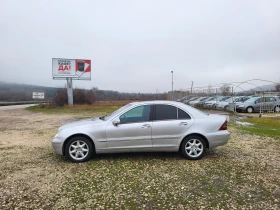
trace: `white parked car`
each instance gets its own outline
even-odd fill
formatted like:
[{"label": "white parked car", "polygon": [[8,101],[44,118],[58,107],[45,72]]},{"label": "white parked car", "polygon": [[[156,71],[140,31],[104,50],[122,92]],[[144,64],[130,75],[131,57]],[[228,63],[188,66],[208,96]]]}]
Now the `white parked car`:
[{"label": "white parked car", "polygon": [[206,97],[201,97],[199,98],[198,98],[195,100],[189,102],[189,105],[194,106],[201,101],[203,101],[203,100],[208,98]]},{"label": "white parked car", "polygon": [[215,108],[217,103],[221,102],[220,101],[228,99],[230,97],[221,96],[219,97],[218,97],[213,100],[205,102],[204,107],[205,108]]},{"label": "white parked car", "polygon": [[194,108],[180,102],[166,101],[147,101],[145,102],[136,102],[128,104],[109,115],[103,117],[84,120],[71,123],[61,126],[52,141],[52,145],[56,153],[65,156],[74,162],[81,162],[89,160],[94,154],[109,153],[138,152],[176,152],[180,151],[187,159],[196,160],[202,158],[207,148],[213,148],[227,143],[229,138],[230,134],[227,130],[227,121],[226,116],[206,114]]}]

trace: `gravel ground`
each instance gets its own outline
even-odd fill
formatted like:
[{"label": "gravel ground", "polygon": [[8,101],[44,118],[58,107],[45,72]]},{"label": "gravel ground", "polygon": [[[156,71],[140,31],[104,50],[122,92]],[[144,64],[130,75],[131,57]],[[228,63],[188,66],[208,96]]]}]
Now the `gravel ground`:
[{"label": "gravel ground", "polygon": [[[50,141],[55,134],[58,127],[63,124],[85,117],[81,115],[55,115],[31,112],[24,110],[14,110],[12,111],[0,111],[0,209],[80,209],[90,207],[97,209],[191,209],[195,208],[206,209],[280,209],[280,182],[279,178],[280,160],[279,140],[268,137],[247,134],[234,128],[229,128],[232,133],[230,141],[227,145],[208,151],[205,157],[199,161],[187,161],[178,153],[150,153],[99,155],[87,163],[73,164],[53,152]],[[96,116],[103,114],[98,112]]]}]

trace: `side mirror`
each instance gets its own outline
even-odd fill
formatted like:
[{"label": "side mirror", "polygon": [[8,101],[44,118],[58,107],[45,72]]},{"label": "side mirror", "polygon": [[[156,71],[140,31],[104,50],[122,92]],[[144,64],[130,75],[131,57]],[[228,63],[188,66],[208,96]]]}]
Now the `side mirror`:
[{"label": "side mirror", "polygon": [[111,123],[115,126],[118,126],[120,124],[120,120],[115,120]]},{"label": "side mirror", "polygon": [[257,104],[257,101],[253,102],[256,104]]}]

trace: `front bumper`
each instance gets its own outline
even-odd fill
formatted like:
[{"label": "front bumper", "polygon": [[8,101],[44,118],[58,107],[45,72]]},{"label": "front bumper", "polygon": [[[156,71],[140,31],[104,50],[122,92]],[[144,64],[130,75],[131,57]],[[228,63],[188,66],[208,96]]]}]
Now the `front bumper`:
[{"label": "front bumper", "polygon": [[213,108],[214,106],[214,104],[207,104],[206,103],[205,108]]},{"label": "front bumper", "polygon": [[239,112],[245,112],[246,111],[246,107],[236,107],[236,111]]},{"label": "front bumper", "polygon": [[223,106],[216,106],[216,109],[221,110],[225,109],[224,108]]},{"label": "front bumper", "polygon": [[52,146],[55,152],[60,155],[63,155],[63,144],[62,140],[56,137],[57,138],[53,138],[52,141]]}]

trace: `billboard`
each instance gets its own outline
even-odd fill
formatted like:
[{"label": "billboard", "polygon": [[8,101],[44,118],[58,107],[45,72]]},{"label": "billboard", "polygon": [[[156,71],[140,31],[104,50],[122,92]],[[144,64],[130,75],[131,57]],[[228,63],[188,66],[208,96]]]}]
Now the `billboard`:
[{"label": "billboard", "polygon": [[33,92],[32,98],[35,99],[44,99],[45,97],[44,96],[44,92]]},{"label": "billboard", "polygon": [[91,60],[79,59],[69,59],[57,58],[53,58],[52,61],[52,73],[53,79],[61,79],[70,78],[80,80],[91,80]]}]

